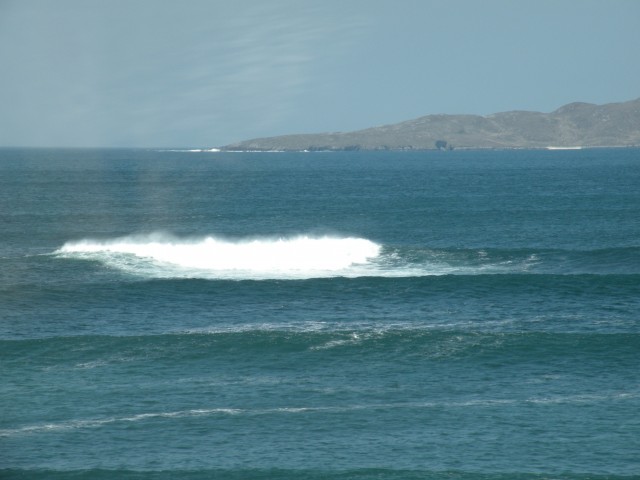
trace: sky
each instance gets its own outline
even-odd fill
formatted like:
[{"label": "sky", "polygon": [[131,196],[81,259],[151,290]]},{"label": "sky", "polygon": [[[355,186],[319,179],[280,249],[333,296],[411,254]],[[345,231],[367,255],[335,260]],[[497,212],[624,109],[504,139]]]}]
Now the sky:
[{"label": "sky", "polygon": [[179,147],[209,148],[253,138],[298,133],[349,131],[403,121],[431,114],[488,114],[512,110],[551,111],[574,100],[602,104],[640,98],[640,0],[83,0],[0,0],[0,146],[55,147]]}]

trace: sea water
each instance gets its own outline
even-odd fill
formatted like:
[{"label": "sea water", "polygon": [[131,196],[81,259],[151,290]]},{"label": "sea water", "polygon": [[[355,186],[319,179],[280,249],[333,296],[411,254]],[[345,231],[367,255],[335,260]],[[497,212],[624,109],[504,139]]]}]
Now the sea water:
[{"label": "sea water", "polygon": [[52,479],[253,479],[408,479],[637,478],[640,474],[640,150],[516,151],[256,153],[137,150],[88,150],[0,149],[0,478]]}]

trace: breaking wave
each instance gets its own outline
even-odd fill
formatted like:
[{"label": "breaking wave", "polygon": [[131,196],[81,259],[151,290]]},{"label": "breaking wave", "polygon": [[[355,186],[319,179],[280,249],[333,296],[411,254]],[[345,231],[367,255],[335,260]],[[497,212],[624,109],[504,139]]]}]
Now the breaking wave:
[{"label": "breaking wave", "polygon": [[588,251],[531,249],[436,249],[419,246],[402,246],[382,245],[366,238],[325,236],[317,237],[304,235],[278,238],[252,238],[231,240],[213,236],[180,238],[164,234],[154,233],[102,240],[86,239],[68,242],[53,253],[56,257],[97,261],[107,267],[146,278],[190,278],[244,280],[379,277],[419,277],[437,275],[536,274],[570,275],[583,274],[607,275],[611,274],[640,275],[640,247],[630,247]]},{"label": "breaking wave", "polygon": [[360,238],[316,237],[304,236],[272,239],[262,238],[232,241],[210,236],[197,239],[183,239],[157,234],[138,236],[130,236],[101,241],[88,239],[67,243],[54,253],[60,256],[100,261],[110,267],[145,276],[158,277],[186,277],[232,279],[263,279],[282,278],[287,279],[344,276],[351,277],[367,275],[367,266],[380,255],[381,246],[369,240]]}]

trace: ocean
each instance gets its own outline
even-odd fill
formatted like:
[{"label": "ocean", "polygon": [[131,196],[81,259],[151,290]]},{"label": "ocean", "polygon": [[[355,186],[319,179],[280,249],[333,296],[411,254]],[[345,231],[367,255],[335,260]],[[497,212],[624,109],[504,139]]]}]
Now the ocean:
[{"label": "ocean", "polygon": [[384,152],[259,153],[108,149],[0,149],[0,479],[353,479],[484,479],[640,479],[640,149],[623,149]]}]

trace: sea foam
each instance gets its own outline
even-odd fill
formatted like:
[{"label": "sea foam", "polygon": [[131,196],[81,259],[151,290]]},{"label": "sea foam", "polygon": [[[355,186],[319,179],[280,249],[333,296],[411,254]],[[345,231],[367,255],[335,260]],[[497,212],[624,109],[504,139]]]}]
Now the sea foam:
[{"label": "sea foam", "polygon": [[59,256],[86,259],[99,261],[110,267],[145,276],[248,279],[277,278],[306,278],[340,276],[357,276],[366,274],[362,269],[381,254],[381,246],[367,239],[348,237],[321,237],[299,236],[288,238],[258,238],[233,241],[212,236],[201,238],[179,238],[158,234],[121,237],[108,240],[84,240],[68,242],[54,253]]},{"label": "sea foam", "polygon": [[88,239],[67,242],[53,254],[59,257],[97,261],[107,267],[147,278],[190,278],[244,280],[328,278],[335,277],[416,277],[440,275],[549,274],[574,274],[635,273],[640,252],[637,248],[582,252],[576,251],[529,249],[436,249],[412,246],[381,245],[367,238],[331,236],[254,237],[234,240],[213,236],[197,237],[178,237],[157,233],[98,240]]}]

